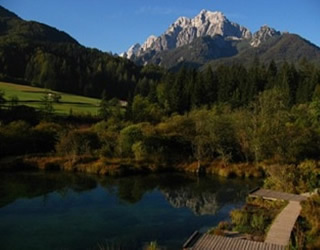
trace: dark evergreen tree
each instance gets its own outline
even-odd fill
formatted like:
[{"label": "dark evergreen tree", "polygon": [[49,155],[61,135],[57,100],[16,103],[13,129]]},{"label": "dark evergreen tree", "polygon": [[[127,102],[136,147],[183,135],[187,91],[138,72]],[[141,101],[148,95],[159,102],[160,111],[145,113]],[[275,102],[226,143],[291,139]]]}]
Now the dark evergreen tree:
[{"label": "dark evergreen tree", "polygon": [[213,104],[217,102],[218,86],[218,80],[216,74],[215,74],[210,66],[208,66],[204,72],[203,74],[203,78],[205,95],[204,94],[205,99],[205,101],[204,99],[205,104]]},{"label": "dark evergreen tree", "polygon": [[185,86],[187,82],[187,71],[184,67],[182,68],[181,68],[177,75],[172,87],[170,88],[169,99],[169,103],[171,111],[174,112],[183,113],[187,110],[188,98],[186,95]]},{"label": "dark evergreen tree", "polygon": [[103,91],[102,96],[102,98],[100,102],[99,107],[98,114],[101,119],[107,120],[110,116],[110,112],[108,102],[107,95],[105,91]]},{"label": "dark evergreen tree", "polygon": [[266,89],[270,89],[274,87],[276,84],[277,75],[278,71],[277,65],[275,64],[274,60],[272,60],[269,65],[267,71],[267,79]]}]

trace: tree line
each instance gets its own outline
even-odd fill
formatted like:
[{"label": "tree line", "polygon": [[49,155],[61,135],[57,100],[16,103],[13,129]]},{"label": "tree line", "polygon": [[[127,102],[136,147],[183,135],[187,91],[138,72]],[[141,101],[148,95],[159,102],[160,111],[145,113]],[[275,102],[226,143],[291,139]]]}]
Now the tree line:
[{"label": "tree line", "polygon": [[[286,63],[279,67],[272,63],[267,67],[257,62],[249,70],[239,65],[221,66],[215,70],[209,68],[199,72],[182,68],[177,74],[165,72],[154,66],[144,68],[144,75],[151,75],[152,81],[145,77],[138,82],[134,90],[133,98],[129,99],[126,106],[122,105],[117,98],[109,99],[105,91],[101,100],[98,118],[100,122],[95,122],[86,129],[78,129],[75,124],[63,128],[56,134],[50,147],[52,152],[80,155],[87,152],[104,157],[132,158],[138,160],[153,160],[165,162],[176,162],[184,160],[195,160],[199,162],[218,159],[224,162],[259,162],[267,160],[274,160],[285,163],[294,163],[309,159],[317,159],[320,148],[320,72],[317,66],[302,61],[297,67]],[[4,136],[1,154],[26,154],[33,148],[28,146],[28,151],[9,149],[8,145],[14,136],[15,127],[10,122],[18,120],[25,120],[31,130],[30,136],[35,138],[33,125],[37,126],[43,120],[52,123],[53,114],[44,109],[40,112],[18,106],[1,110],[3,123],[0,128],[0,135]],[[5,93],[1,93],[0,100],[5,101]],[[11,111],[13,119],[7,120]],[[46,147],[40,147],[42,151]],[[24,136],[29,134],[25,131]]]},{"label": "tree line", "polygon": [[261,64],[257,58],[249,68],[236,64],[229,66],[221,65],[214,70],[210,66],[202,71],[198,71],[191,69],[181,68],[177,74],[167,73],[156,83],[152,80],[144,78],[138,81],[135,90],[135,94],[147,99],[149,102],[158,104],[160,108],[169,114],[175,112],[182,114],[196,108],[204,106],[210,107],[217,104],[229,104],[232,108],[247,107],[257,96],[261,92],[275,88],[281,89],[284,93],[286,97],[286,101],[289,106],[310,102],[315,92],[320,81],[320,75],[319,68],[305,60],[303,60],[296,65],[285,63],[277,66],[273,61],[268,65]]}]

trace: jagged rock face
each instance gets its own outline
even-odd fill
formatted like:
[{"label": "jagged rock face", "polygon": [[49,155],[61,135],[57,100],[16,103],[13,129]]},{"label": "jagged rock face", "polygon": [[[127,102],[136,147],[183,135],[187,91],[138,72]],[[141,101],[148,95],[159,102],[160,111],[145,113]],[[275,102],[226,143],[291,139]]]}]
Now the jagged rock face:
[{"label": "jagged rock face", "polygon": [[199,194],[195,194],[189,190],[188,191],[181,189],[183,190],[168,191],[164,192],[164,194],[166,198],[171,205],[176,208],[180,208],[184,207],[188,208],[196,215],[212,215],[216,213],[219,209],[220,208],[218,204],[216,194],[207,192]]},{"label": "jagged rock face", "polygon": [[251,33],[248,29],[230,21],[220,12],[211,12],[203,9],[197,16],[192,19],[185,17],[178,18],[177,21],[172,24],[165,33],[158,37],[153,36],[149,37],[145,43],[137,50],[134,51],[137,53],[132,53],[131,47],[125,56],[130,59],[136,56],[140,56],[147,51],[153,50],[157,52],[177,48],[190,43],[199,37],[220,35],[225,38],[229,37],[239,39],[251,39]]},{"label": "jagged rock face", "polygon": [[121,57],[130,58],[130,59],[134,57],[137,53],[141,47],[142,46],[138,43],[134,45],[133,45],[129,48],[127,52],[125,52],[120,55]]},{"label": "jagged rock face", "polygon": [[252,47],[257,47],[262,43],[266,41],[272,37],[281,35],[281,32],[277,31],[276,30],[265,25],[260,28],[260,30],[255,33],[254,34],[250,44],[251,44]]},{"label": "jagged rock face", "polygon": [[148,38],[141,47],[140,49],[143,51],[145,51],[149,48],[152,47],[157,38],[156,36],[152,35],[149,37]]},{"label": "jagged rock face", "polygon": [[272,42],[283,36],[281,32],[267,26],[262,26],[259,31],[252,35],[248,29],[230,21],[220,12],[211,12],[203,9],[195,18],[179,17],[160,37],[150,36],[142,46],[128,49],[130,50],[124,56],[140,65],[145,65],[151,63],[175,70],[182,66],[199,67],[212,60],[217,60],[221,58],[226,58],[236,56],[245,52],[249,54],[256,53],[252,50],[258,49],[265,45],[272,46]]}]

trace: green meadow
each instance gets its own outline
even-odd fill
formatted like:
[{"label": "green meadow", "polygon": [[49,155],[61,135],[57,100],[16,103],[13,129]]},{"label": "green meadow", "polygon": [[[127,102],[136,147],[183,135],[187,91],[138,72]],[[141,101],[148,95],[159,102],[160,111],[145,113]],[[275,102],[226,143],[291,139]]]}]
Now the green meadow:
[{"label": "green meadow", "polygon": [[25,105],[34,107],[40,109],[42,105],[41,101],[48,92],[60,95],[61,99],[57,102],[53,102],[54,111],[58,114],[68,114],[71,112],[74,114],[87,114],[96,115],[97,113],[100,100],[98,99],[86,97],[70,94],[48,90],[46,89],[34,87],[23,85],[14,84],[12,83],[0,82],[0,90],[3,90],[5,93],[5,99],[10,102],[13,98],[18,97],[18,105]]}]

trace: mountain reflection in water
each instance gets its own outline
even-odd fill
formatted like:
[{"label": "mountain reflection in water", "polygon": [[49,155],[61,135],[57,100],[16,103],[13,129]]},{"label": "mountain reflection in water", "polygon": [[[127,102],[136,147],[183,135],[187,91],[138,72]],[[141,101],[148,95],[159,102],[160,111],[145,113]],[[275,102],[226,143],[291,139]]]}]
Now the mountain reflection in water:
[{"label": "mountain reflection in water", "polygon": [[228,219],[230,210],[243,204],[248,190],[258,185],[259,181],[250,180],[228,179],[213,177],[199,177],[191,175],[177,174],[165,174],[121,177],[117,178],[55,172],[29,172],[25,173],[1,173],[0,184],[0,238],[2,249],[96,249],[101,242],[119,246],[123,249],[140,249],[143,245],[155,240],[161,245],[169,249],[180,247],[184,240],[195,230],[204,229],[216,225],[219,221]]}]

